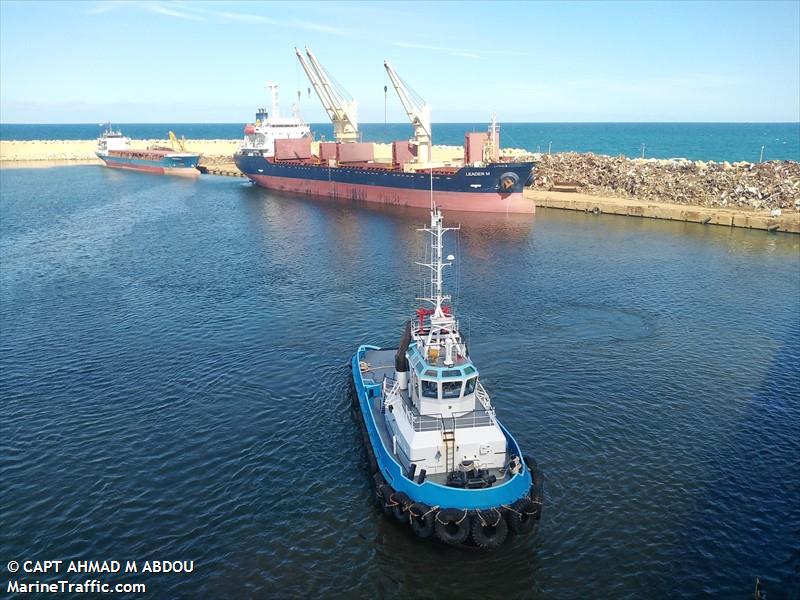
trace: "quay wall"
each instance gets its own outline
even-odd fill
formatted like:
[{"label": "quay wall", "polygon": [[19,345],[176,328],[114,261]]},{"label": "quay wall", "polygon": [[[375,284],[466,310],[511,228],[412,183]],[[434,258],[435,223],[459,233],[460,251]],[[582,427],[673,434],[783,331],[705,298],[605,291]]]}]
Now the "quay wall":
[{"label": "quay wall", "polygon": [[[771,161],[762,163],[698,161],[683,159],[633,159],[584,153],[531,154],[521,149],[503,149],[502,155],[536,160],[534,184],[525,192],[540,207],[582,210],[587,212],[674,219],[706,223],[800,232],[800,163],[791,161]],[[0,167],[19,167],[101,163],[94,155],[96,140],[46,140],[20,141],[0,140]],[[203,154],[201,164],[209,167],[209,173],[229,174],[235,172],[231,157],[240,144],[240,140],[186,140],[186,150]],[[458,146],[434,146],[433,159],[440,162],[457,161],[463,156],[463,148]],[[391,144],[375,144],[375,160],[388,163],[392,155]],[[169,146],[168,140],[132,140],[133,149],[145,149],[151,145]],[[311,150],[318,153],[316,142]]]}]

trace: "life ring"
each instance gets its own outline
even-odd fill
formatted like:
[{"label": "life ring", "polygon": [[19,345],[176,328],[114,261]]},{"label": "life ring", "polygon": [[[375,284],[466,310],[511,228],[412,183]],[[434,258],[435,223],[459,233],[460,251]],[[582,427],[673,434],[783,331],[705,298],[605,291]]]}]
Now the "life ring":
[{"label": "life ring", "polygon": [[513,532],[520,534],[527,534],[532,530],[538,520],[537,515],[539,505],[535,503],[529,498],[525,497],[520,499],[513,503],[507,513],[508,524]]},{"label": "life ring", "polygon": [[515,173],[511,172],[507,172],[500,176],[500,188],[502,192],[511,193],[519,181],[519,176]]},{"label": "life ring", "polygon": [[495,509],[487,511],[479,511],[471,518],[472,538],[476,545],[484,549],[493,549],[499,547],[506,540],[508,533],[508,525],[501,511]]},{"label": "life ring", "polygon": [[438,512],[435,519],[435,531],[438,538],[443,542],[447,544],[454,545],[462,544],[466,541],[470,533],[470,523],[467,510],[449,509],[445,509]]},{"label": "life ring", "polygon": [[395,519],[400,522],[404,522],[408,519],[407,510],[408,512],[408,507],[411,503],[409,498],[404,492],[396,492],[389,498],[393,501],[391,504],[391,512]]},{"label": "life ring", "polygon": [[412,504],[408,510],[409,523],[414,534],[421,538],[428,538],[433,534],[435,526],[434,511],[426,504],[417,502]]}]

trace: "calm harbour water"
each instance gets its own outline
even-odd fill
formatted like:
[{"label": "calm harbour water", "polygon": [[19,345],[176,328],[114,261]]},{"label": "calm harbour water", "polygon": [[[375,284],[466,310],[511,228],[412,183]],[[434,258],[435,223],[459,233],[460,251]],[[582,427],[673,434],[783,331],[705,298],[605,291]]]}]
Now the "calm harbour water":
[{"label": "calm harbour water", "polygon": [[[757,162],[762,158],[760,147],[764,146],[763,160],[800,160],[800,123],[501,123],[501,143],[503,147],[524,148],[532,152],[557,152],[574,151],[633,157],[642,156],[642,144],[647,158],[686,158],[694,160],[737,161]],[[157,124],[118,124],[126,135],[138,139],[164,139],[170,130],[189,139],[236,139],[242,137],[243,123],[197,123]],[[93,139],[99,135],[102,128],[95,124],[0,124],[0,140],[67,139]],[[407,139],[413,134],[409,123],[364,123],[359,126],[365,141],[384,142]],[[465,131],[486,131],[487,123],[434,123],[433,128],[434,144],[463,145]],[[311,126],[317,138],[333,139],[332,124],[324,123]]]},{"label": "calm harbour water", "polygon": [[760,577],[772,600],[800,596],[800,236],[542,209],[535,217],[470,218],[445,214],[445,222],[462,221],[463,228],[446,249],[459,257],[449,279],[475,360],[504,422],[546,473],[546,501],[540,530],[491,554],[465,552],[417,541],[409,531],[383,518],[372,504],[360,434],[350,407],[348,360],[359,343],[396,345],[419,288],[423,213],[389,212],[276,195],[231,178],[204,178],[196,182],[90,167],[0,170],[0,480],[0,573],[10,559],[194,559],[193,574],[99,578],[147,583],[151,598],[446,598],[746,598]]}]

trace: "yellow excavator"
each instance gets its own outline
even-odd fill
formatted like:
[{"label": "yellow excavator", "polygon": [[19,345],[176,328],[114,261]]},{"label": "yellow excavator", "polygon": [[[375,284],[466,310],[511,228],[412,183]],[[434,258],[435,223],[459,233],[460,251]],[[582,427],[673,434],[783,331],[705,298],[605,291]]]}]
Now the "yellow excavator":
[{"label": "yellow excavator", "polygon": [[173,131],[169,131],[169,137],[172,147],[173,151],[178,152],[185,152],[185,138],[183,137],[179,140]]}]

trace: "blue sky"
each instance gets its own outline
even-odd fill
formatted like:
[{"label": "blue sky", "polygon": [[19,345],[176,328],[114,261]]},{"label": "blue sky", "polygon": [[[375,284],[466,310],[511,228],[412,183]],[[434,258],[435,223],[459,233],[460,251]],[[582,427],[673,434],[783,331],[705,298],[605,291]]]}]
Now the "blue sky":
[{"label": "blue sky", "polygon": [[[403,78],[432,106],[434,122],[485,122],[495,110],[501,121],[541,122],[584,121],[800,121],[800,2],[588,2],[584,3],[420,2],[351,3],[335,2],[153,2],[0,2],[0,119],[6,123],[21,122],[242,122],[251,120],[254,107],[267,104],[264,82],[278,81],[285,108],[302,89],[301,112],[310,123],[327,120],[315,96],[307,97],[308,84],[293,53],[293,46],[310,46],[324,66],[358,101],[361,122],[384,122],[383,59],[389,59]],[[389,86],[388,121],[403,122],[406,118]]]}]

